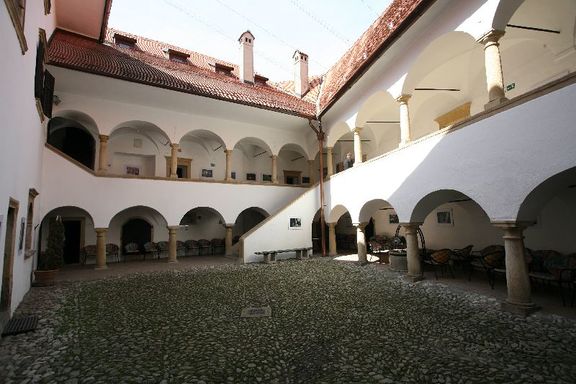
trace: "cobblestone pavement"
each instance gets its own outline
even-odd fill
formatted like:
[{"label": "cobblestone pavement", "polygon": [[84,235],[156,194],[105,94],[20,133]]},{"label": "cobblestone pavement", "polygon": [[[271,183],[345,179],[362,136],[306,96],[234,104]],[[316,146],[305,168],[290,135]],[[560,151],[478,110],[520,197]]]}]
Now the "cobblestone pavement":
[{"label": "cobblestone pavement", "polygon": [[[576,322],[556,316],[535,315],[525,319],[501,312],[497,300],[448,288],[432,281],[409,283],[396,274],[371,265],[362,267],[322,260],[280,262],[270,265],[228,265],[138,274],[96,281],[79,281],[48,288],[32,288],[16,314],[36,313],[41,316],[39,329],[31,333],[6,337],[0,341],[0,383],[377,383],[576,383]],[[240,318],[241,309],[255,306],[271,306],[272,317]]]}]

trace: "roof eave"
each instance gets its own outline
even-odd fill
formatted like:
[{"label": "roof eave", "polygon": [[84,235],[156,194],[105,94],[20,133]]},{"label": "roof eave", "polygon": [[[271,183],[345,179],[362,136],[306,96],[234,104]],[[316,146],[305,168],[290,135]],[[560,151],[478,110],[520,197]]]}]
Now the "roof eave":
[{"label": "roof eave", "polygon": [[[417,21],[436,0],[422,0],[414,9],[398,26],[387,39],[383,41],[381,46],[369,57],[366,60],[340,88],[330,100],[325,107],[321,109],[318,115],[320,120],[338,100],[345,94],[347,90],[351,88],[356,81],[369,70],[372,66],[410,27],[413,23]],[[322,98],[320,94],[319,99]]]}]

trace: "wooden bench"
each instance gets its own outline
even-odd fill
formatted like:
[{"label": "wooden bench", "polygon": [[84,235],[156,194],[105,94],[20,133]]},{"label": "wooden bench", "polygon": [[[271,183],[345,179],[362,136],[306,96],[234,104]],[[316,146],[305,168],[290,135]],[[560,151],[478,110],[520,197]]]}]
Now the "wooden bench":
[{"label": "wooden bench", "polygon": [[282,249],[278,250],[268,250],[255,252],[256,255],[263,255],[263,262],[267,264],[276,261],[276,255],[280,253],[295,252],[296,254],[296,258],[300,260],[305,259],[303,258],[308,258],[309,254],[308,253],[313,247],[305,247],[303,248]]}]

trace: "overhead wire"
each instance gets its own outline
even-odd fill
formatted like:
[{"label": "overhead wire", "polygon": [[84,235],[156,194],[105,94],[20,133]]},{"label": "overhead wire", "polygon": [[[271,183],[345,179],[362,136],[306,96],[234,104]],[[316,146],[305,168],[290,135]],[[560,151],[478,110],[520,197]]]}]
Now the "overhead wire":
[{"label": "overhead wire", "polygon": [[348,38],[344,36],[339,33],[333,28],[316,16],[302,5],[299,0],[291,0],[291,3],[303,13],[313,20],[319,25],[329,32],[339,40],[344,43],[348,46],[350,46],[352,42]]}]

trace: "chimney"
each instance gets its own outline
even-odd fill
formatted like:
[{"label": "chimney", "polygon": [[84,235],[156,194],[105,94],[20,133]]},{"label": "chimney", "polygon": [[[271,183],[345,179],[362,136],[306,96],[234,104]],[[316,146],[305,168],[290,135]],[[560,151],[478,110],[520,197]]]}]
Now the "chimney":
[{"label": "chimney", "polygon": [[254,70],[253,47],[254,35],[248,30],[242,34],[239,39],[240,45],[240,55],[239,78],[241,82],[254,83]]},{"label": "chimney", "polygon": [[308,71],[308,55],[297,50],[293,53],[294,65],[294,74],[295,94],[299,97],[301,97],[308,92],[309,88]]}]

